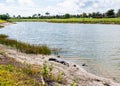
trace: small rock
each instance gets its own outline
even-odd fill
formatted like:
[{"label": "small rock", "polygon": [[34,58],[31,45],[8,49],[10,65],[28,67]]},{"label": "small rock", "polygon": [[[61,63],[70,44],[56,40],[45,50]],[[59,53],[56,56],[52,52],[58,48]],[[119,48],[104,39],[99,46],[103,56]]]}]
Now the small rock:
[{"label": "small rock", "polygon": [[95,79],[95,81],[100,82],[100,80],[99,79]]},{"label": "small rock", "polygon": [[85,63],[81,65],[83,66],[88,66],[85,64]]},{"label": "small rock", "polygon": [[76,65],[72,65],[75,67],[76,67]]},{"label": "small rock", "polygon": [[104,82],[104,86],[111,86],[109,84],[105,83]]},{"label": "small rock", "polygon": [[49,58],[49,61],[56,61],[56,59],[54,58]]},{"label": "small rock", "polygon": [[59,54],[57,57],[60,58]]}]

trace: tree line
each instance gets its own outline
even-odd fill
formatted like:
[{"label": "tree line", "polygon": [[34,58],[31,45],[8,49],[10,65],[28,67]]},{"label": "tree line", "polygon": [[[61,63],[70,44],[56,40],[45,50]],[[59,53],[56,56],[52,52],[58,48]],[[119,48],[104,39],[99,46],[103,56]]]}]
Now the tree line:
[{"label": "tree line", "polygon": [[10,17],[8,13],[4,14],[0,14],[0,19],[2,20],[6,20],[10,19]]},{"label": "tree line", "polygon": [[26,19],[48,19],[55,18],[59,19],[74,18],[120,18],[120,10],[119,8],[117,12],[116,13],[114,9],[111,9],[109,10],[104,13],[97,12],[87,13],[83,12],[82,14],[72,15],[68,13],[67,13],[63,15],[50,15],[50,13],[48,12],[45,13],[45,15],[41,15],[40,13],[37,14],[33,14],[32,16],[24,17],[20,16],[22,15],[16,15],[18,16],[13,15],[13,17],[10,17],[8,13],[6,14],[2,14],[0,15],[0,19],[5,20],[9,19],[10,18]]}]

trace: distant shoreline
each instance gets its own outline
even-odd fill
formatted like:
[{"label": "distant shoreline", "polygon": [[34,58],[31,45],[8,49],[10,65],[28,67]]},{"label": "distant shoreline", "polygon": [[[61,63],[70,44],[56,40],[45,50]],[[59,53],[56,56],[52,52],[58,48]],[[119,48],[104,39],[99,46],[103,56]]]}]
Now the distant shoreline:
[{"label": "distant shoreline", "polygon": [[11,22],[44,22],[57,23],[74,23],[87,24],[116,24],[120,25],[120,18],[71,18],[67,19],[10,19]]}]

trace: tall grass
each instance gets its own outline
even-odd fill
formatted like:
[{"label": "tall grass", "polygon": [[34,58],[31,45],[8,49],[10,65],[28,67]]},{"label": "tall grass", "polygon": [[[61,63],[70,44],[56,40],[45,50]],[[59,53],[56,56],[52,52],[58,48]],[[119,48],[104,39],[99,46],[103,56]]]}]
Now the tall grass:
[{"label": "tall grass", "polygon": [[0,24],[0,29],[4,27],[5,26],[1,26]]},{"label": "tall grass", "polygon": [[1,34],[0,35],[0,44],[6,45],[17,49],[18,51],[29,54],[42,54],[47,55],[51,54],[51,50],[45,45],[40,45],[42,46],[37,45],[33,45],[21,42],[15,41],[17,40],[9,39],[8,36]]},{"label": "tall grass", "polygon": [[57,19],[53,18],[55,19],[10,19],[10,21],[17,22],[47,22],[60,23],[89,23],[94,24],[95,23],[108,24],[120,24],[120,18],[76,18],[62,19]]}]

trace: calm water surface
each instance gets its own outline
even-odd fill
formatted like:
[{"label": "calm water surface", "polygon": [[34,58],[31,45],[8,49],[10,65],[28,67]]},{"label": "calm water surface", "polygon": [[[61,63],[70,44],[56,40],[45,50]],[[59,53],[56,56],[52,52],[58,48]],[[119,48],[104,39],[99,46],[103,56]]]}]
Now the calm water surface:
[{"label": "calm water surface", "polygon": [[10,38],[25,42],[33,44],[45,44],[52,48],[60,48],[59,55],[70,61],[77,63],[79,65],[83,64],[84,63],[88,65],[88,66],[84,68],[88,70],[88,71],[100,76],[104,76],[107,77],[112,78],[120,82],[120,25],[113,25],[93,24],[65,24],[59,23],[61,24],[55,23],[49,23],[41,22],[43,23],[37,22],[21,22],[19,23],[7,26],[3,29],[0,29],[0,33],[9,35]]}]

